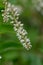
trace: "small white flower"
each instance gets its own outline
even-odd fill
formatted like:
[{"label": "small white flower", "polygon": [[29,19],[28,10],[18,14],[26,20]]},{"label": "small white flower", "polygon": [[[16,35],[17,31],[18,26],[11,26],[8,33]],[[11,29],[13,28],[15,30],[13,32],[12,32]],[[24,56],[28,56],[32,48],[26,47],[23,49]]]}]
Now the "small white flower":
[{"label": "small white flower", "polygon": [[28,39],[26,39],[26,42],[30,42],[30,40]]},{"label": "small white flower", "polygon": [[4,14],[1,15],[4,16]]},{"label": "small white flower", "polygon": [[20,21],[16,23],[19,25],[22,23]]},{"label": "small white flower", "polygon": [[19,27],[19,30],[17,31],[22,31],[23,29],[23,27]]},{"label": "small white flower", "polygon": [[7,11],[10,11],[9,7],[8,9],[7,7]]},{"label": "small white flower", "polygon": [[4,12],[4,10],[1,10],[1,12]]},{"label": "small white flower", "polygon": [[14,7],[14,11],[17,11],[17,7]]},{"label": "small white flower", "polygon": [[13,8],[14,11],[14,7],[13,3],[11,7]]},{"label": "small white flower", "polygon": [[11,7],[11,3],[8,3],[8,6],[6,7],[10,8]]},{"label": "small white flower", "polygon": [[5,4],[7,5],[7,1]]},{"label": "small white flower", "polygon": [[14,24],[15,28],[16,27],[20,26],[18,24]]},{"label": "small white flower", "polygon": [[21,44],[25,47],[27,45],[24,43]]},{"label": "small white flower", "polygon": [[9,22],[12,23],[14,23],[14,21]]},{"label": "small white flower", "polygon": [[18,30],[15,26],[14,29],[16,32]]},{"label": "small white flower", "polygon": [[21,36],[18,32],[16,36],[18,37],[19,41],[20,40],[23,38]]},{"label": "small white flower", "polygon": [[2,59],[2,56],[0,56],[0,59]]},{"label": "small white flower", "polygon": [[16,36],[18,36],[19,38],[20,34],[18,32]]},{"label": "small white flower", "polygon": [[22,25],[24,24],[20,24],[20,27],[24,26]]},{"label": "small white flower", "polygon": [[24,43],[24,40],[22,39],[19,41],[22,43]]}]

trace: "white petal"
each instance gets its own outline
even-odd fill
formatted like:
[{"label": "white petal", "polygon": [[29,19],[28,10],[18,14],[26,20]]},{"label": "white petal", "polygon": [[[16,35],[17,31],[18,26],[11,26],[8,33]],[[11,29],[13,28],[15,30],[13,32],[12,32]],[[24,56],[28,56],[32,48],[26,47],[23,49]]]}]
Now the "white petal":
[{"label": "white petal", "polygon": [[12,23],[14,23],[14,21],[9,22]]},{"label": "white petal", "polygon": [[23,25],[24,24],[20,24],[21,28]]},{"label": "white petal", "polygon": [[8,11],[11,9],[7,8],[7,12]]},{"label": "white petal", "polygon": [[12,5],[12,8],[14,8],[14,5]]},{"label": "white petal", "polygon": [[0,59],[2,59],[2,56],[0,56]]},{"label": "white petal", "polygon": [[26,39],[26,42],[30,42],[30,40],[28,39]]},{"label": "white petal", "polygon": [[14,27],[14,30],[17,31],[17,29],[18,28]]},{"label": "white petal", "polygon": [[8,7],[11,7],[11,5],[12,4],[8,3]]},{"label": "white petal", "polygon": [[17,9],[15,6],[13,10],[16,11]]},{"label": "white petal", "polygon": [[22,43],[24,43],[24,40],[22,39],[19,41]]}]

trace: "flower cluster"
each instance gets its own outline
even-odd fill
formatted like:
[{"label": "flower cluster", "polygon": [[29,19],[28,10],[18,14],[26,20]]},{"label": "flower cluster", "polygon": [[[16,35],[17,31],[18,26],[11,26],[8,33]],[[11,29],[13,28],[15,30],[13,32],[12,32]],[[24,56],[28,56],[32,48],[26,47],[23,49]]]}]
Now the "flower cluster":
[{"label": "flower cluster", "polygon": [[17,22],[16,24],[12,24],[14,25],[14,30],[18,33],[16,33],[20,41],[24,47],[28,50],[31,48],[30,41],[27,37],[27,33],[25,29],[23,29],[23,24],[20,23],[22,22]]},{"label": "flower cluster", "polygon": [[43,0],[32,0],[32,2],[34,5],[35,9],[41,13],[43,16]]},{"label": "flower cluster", "polygon": [[3,14],[2,14],[4,22],[8,22],[9,18],[11,21],[10,23],[12,23],[14,27],[13,27],[16,32],[16,34],[22,44],[27,50],[31,49],[32,45],[31,46],[30,41],[27,37],[27,33],[25,29],[23,28],[23,24],[19,21],[18,21],[20,9],[17,7],[13,5],[5,0],[4,5],[5,3],[5,10],[3,10]]}]

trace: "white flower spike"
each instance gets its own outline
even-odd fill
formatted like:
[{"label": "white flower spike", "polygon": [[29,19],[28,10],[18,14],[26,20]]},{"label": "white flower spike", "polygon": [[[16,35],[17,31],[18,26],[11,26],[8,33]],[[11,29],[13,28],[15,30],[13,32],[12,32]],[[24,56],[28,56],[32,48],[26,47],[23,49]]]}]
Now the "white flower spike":
[{"label": "white flower spike", "polygon": [[22,25],[21,21],[18,21],[19,15],[19,11],[21,10],[17,7],[13,5],[5,0],[4,2],[5,8],[5,10],[3,12],[2,17],[3,15],[3,20],[4,22],[8,22],[9,19],[11,19],[11,22],[10,23],[15,27],[13,27],[15,31],[17,36],[21,43],[27,50],[31,49],[32,46],[29,39],[28,39],[26,30],[23,28],[23,23]]},{"label": "white flower spike", "polygon": [[43,15],[43,0],[32,0],[32,2],[34,5],[34,9],[35,9]]}]

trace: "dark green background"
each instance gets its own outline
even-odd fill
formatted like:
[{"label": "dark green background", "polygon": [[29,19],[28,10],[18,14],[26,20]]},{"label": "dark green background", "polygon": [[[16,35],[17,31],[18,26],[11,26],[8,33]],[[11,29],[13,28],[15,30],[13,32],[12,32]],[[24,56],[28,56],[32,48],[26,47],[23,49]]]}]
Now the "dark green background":
[{"label": "dark green background", "polygon": [[43,65],[43,16],[39,13],[41,12],[38,12],[35,10],[34,9],[33,5],[34,6],[32,3],[32,0],[9,0],[12,4],[16,5],[20,5],[22,7],[23,11],[20,16],[19,19],[20,17],[19,21],[20,19],[23,24],[24,22],[24,27],[28,33],[28,37],[30,38],[32,46],[32,49],[28,51],[25,49],[19,41],[17,37],[16,38],[16,34],[14,30],[13,31],[13,27],[9,22],[7,23],[3,23],[2,13],[1,10],[4,9],[3,1],[5,0],[0,0],[0,54],[2,57],[2,59],[0,59],[0,65]]}]

